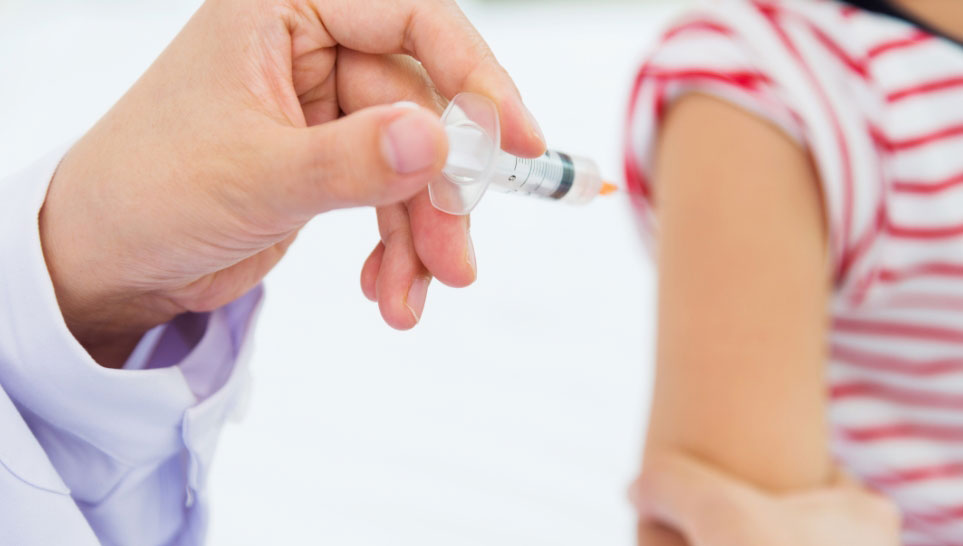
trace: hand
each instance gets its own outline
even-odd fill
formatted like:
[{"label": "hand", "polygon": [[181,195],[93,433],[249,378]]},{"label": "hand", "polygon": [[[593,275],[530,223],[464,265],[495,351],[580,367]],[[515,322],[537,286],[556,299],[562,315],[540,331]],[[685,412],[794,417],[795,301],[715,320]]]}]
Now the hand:
[{"label": "hand", "polygon": [[[229,303],[252,288],[279,261],[301,227],[314,216],[333,209],[369,205],[378,207],[381,241],[363,267],[364,294],[378,301],[383,318],[394,328],[411,328],[419,319],[430,277],[456,287],[473,283],[476,272],[467,219],[439,213],[430,204],[425,186],[444,164],[448,146],[437,114],[448,98],[464,89],[494,98],[501,112],[504,148],[516,154],[535,157],[545,149],[542,137],[511,80],[452,0],[208,0],[140,80],[68,153],[53,179],[40,218],[41,242],[61,308],[69,329],[100,364],[119,367],[145,331],[185,311],[209,311]],[[402,100],[417,102],[425,108],[374,106]]]},{"label": "hand", "polygon": [[900,519],[898,511],[890,501],[867,491],[842,475],[831,486],[821,489],[786,495],[769,495],[685,456],[661,456],[647,459],[643,476],[630,488],[630,496],[642,519],[656,522],[682,534],[690,546],[848,546],[855,545],[900,546]]}]

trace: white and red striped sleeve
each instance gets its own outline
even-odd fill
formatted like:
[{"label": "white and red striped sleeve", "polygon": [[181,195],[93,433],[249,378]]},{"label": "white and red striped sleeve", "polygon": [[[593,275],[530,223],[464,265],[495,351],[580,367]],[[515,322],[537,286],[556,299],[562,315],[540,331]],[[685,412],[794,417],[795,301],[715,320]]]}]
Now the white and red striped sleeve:
[{"label": "white and red striped sleeve", "polygon": [[666,109],[685,94],[700,93],[720,98],[781,129],[809,153],[817,170],[829,233],[831,257],[836,283],[855,299],[861,294],[857,285],[867,269],[865,261],[879,228],[882,193],[877,146],[865,122],[865,109],[873,106],[860,103],[860,92],[851,89],[868,89],[867,75],[846,44],[840,44],[833,25],[798,16],[771,3],[729,0],[715,3],[715,9],[700,8],[666,29],[638,72],[632,92],[625,138],[625,164],[627,183],[648,235],[656,233],[652,212],[651,176],[656,143]]},{"label": "white and red striped sleeve", "polygon": [[627,183],[634,203],[646,221],[647,236],[654,234],[655,228],[649,213],[654,205],[651,178],[657,138],[667,111],[673,102],[690,93],[708,94],[727,101],[778,126],[795,140],[803,144],[805,132],[799,117],[781,96],[773,78],[756,63],[735,29],[711,18],[693,14],[665,30],[637,73],[631,95],[626,135],[625,167]]}]

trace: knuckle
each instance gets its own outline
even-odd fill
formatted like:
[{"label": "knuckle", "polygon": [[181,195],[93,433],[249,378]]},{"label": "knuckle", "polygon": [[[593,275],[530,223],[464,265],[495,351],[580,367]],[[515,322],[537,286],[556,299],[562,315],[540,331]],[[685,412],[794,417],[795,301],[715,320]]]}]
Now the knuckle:
[{"label": "knuckle", "polygon": [[185,311],[192,313],[206,313],[211,312],[223,306],[230,300],[223,286],[214,282],[215,275],[209,275],[198,280],[170,296],[172,302]]},{"label": "knuckle", "polygon": [[393,247],[396,245],[401,245],[406,246],[410,244],[411,238],[408,228],[404,225],[398,224],[389,227],[386,231],[383,242],[386,247]]},{"label": "knuckle", "polygon": [[332,139],[326,134],[318,138],[316,145],[311,147],[316,151],[309,160],[313,163],[310,172],[314,173],[307,190],[314,200],[330,201],[334,204],[352,204],[360,199],[375,196],[380,188],[393,177],[393,173],[381,152],[381,144],[376,135],[371,142],[349,142],[345,139]]}]

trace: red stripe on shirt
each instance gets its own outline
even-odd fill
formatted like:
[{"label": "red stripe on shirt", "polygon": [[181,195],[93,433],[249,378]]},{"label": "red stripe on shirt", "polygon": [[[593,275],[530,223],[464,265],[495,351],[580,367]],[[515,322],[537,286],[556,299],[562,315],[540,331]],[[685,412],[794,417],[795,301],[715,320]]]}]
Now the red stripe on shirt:
[{"label": "red stripe on shirt", "polygon": [[642,78],[651,78],[665,81],[670,80],[711,80],[734,84],[742,88],[754,90],[761,84],[768,84],[772,81],[767,75],[752,71],[723,71],[708,69],[685,69],[681,70],[669,69],[664,69],[657,67],[647,67],[638,75]]},{"label": "red stripe on shirt", "polygon": [[887,337],[885,336],[915,339],[921,339],[953,343],[963,343],[963,331],[951,328],[876,320],[857,319],[837,317],[833,321],[833,329],[838,332],[856,334],[867,334]]},{"label": "red stripe on shirt", "polygon": [[933,309],[957,311],[963,311],[963,297],[955,294],[923,293],[899,293],[887,299],[887,304],[894,309],[902,308],[925,309]]},{"label": "red stripe on shirt", "polygon": [[945,442],[958,442],[963,441],[963,426],[952,426],[938,425],[910,422],[900,422],[867,427],[847,427],[839,429],[838,433],[843,438],[854,443],[867,443],[890,440],[903,439],[915,439]]},{"label": "red stripe on shirt", "polygon": [[850,18],[858,14],[862,13],[862,9],[855,6],[847,5],[842,6],[840,11],[841,15],[845,18]]},{"label": "red stripe on shirt", "polygon": [[676,26],[670,29],[662,35],[662,41],[666,42],[682,34],[693,31],[715,33],[728,37],[736,34],[732,29],[715,21],[707,20],[694,20]]},{"label": "red stripe on shirt", "polygon": [[844,65],[851,71],[865,80],[870,81],[869,73],[863,61],[855,58],[851,55],[837,42],[830,37],[817,26],[807,21],[807,26],[820,43]]},{"label": "red stripe on shirt", "polygon": [[892,268],[887,268],[881,269],[878,273],[878,278],[881,282],[890,283],[896,283],[919,277],[926,276],[953,277],[963,278],[963,264],[944,262],[932,262],[930,263],[923,263],[900,269]]},{"label": "red stripe on shirt", "polygon": [[963,183],[963,173],[959,173],[943,179],[934,181],[912,180],[897,180],[892,183],[892,187],[895,192],[915,194],[928,194],[935,193],[951,189]]},{"label": "red stripe on shirt", "polygon": [[963,76],[956,76],[925,82],[917,84],[890,92],[886,96],[886,100],[891,103],[895,103],[909,98],[936,92],[963,87]]},{"label": "red stripe on shirt", "polygon": [[963,224],[950,225],[946,226],[923,227],[899,225],[896,225],[890,221],[885,228],[887,233],[892,237],[906,239],[930,240],[939,239],[954,238],[963,235]]},{"label": "red stripe on shirt", "polygon": [[[867,228],[867,233],[858,240],[851,251],[845,258],[848,262],[844,270],[851,271],[851,264],[858,262],[863,256],[867,254],[874,245],[880,234],[884,233],[888,221],[887,208],[888,197],[890,193],[888,185],[882,183],[877,199],[876,212],[873,224]],[[855,284],[849,299],[852,305],[859,305],[863,303],[877,280],[876,271],[870,270],[864,274],[863,278]],[[885,173],[882,165],[878,162],[875,166],[877,180],[885,180]],[[872,132],[873,125],[867,121],[865,125],[867,132]],[[874,141],[877,154],[881,155],[883,151],[879,145]]]},{"label": "red stripe on shirt", "polygon": [[[845,271],[851,270],[852,266],[868,253],[877,239],[879,235],[885,231],[887,220],[885,204],[881,195],[873,224],[867,228],[866,232],[861,236],[858,239],[847,254],[843,258],[841,269]],[[861,300],[869,290],[875,279],[875,273],[872,272],[863,279],[863,284],[853,293],[857,303]]]},{"label": "red stripe on shirt", "polygon": [[829,350],[833,359],[845,365],[868,370],[924,377],[963,372],[963,357],[925,360],[917,360],[899,357],[884,353],[858,349],[839,343],[834,343]]},{"label": "red stripe on shirt", "polygon": [[963,462],[948,463],[909,468],[896,470],[875,476],[865,477],[864,481],[878,488],[890,488],[916,484],[924,481],[963,477]]},{"label": "red stripe on shirt", "polygon": [[666,90],[666,81],[660,81],[657,85],[655,93],[655,98],[653,102],[654,106],[654,114],[656,122],[659,126],[664,122],[668,107],[668,100]]},{"label": "red stripe on shirt", "polygon": [[[868,82],[870,77],[864,61],[853,56],[840,44],[807,18],[799,17],[797,19],[802,23],[825,49],[852,72]],[[777,16],[786,15],[796,15],[792,13],[781,10],[780,6],[764,2],[756,1],[754,5],[773,22]]]},{"label": "red stripe on shirt", "polygon": [[864,398],[877,399],[896,404],[934,409],[957,410],[963,409],[963,394],[953,394],[929,390],[907,389],[872,381],[856,381],[832,385],[829,390],[831,398],[835,400],[854,398]]},{"label": "red stripe on shirt", "polygon": [[904,151],[934,143],[939,141],[963,136],[963,124],[958,124],[933,131],[912,137],[894,138],[887,136],[878,128],[873,128],[872,133],[878,144],[886,150],[890,152],[895,152]]},{"label": "red stripe on shirt", "polygon": [[945,508],[932,512],[917,512],[913,511],[908,513],[906,516],[932,525],[944,525],[955,522],[959,520],[963,520],[963,505],[959,506]]},{"label": "red stripe on shirt", "polygon": [[908,36],[901,38],[885,41],[870,48],[867,53],[867,59],[875,59],[885,54],[895,51],[915,46],[929,41],[934,36],[924,31],[918,30]]},{"label": "red stripe on shirt", "polygon": [[635,79],[630,97],[629,110],[624,132],[625,148],[625,155],[624,166],[627,188],[631,197],[638,196],[642,199],[633,198],[633,202],[640,211],[644,210],[643,203],[649,199],[650,195],[648,184],[636,159],[636,151],[633,147],[633,125],[636,118],[640,94],[643,83],[647,80],[642,76],[648,65],[644,65],[640,70]]},{"label": "red stripe on shirt", "polygon": [[[941,526],[954,522],[935,523],[925,521],[912,512],[903,510],[903,514],[902,528],[905,530],[911,530],[922,535],[927,535],[931,536],[935,532],[940,533]],[[931,539],[926,542],[915,542],[902,544],[901,546],[963,546],[958,542],[949,542],[945,540],[937,540]]]}]

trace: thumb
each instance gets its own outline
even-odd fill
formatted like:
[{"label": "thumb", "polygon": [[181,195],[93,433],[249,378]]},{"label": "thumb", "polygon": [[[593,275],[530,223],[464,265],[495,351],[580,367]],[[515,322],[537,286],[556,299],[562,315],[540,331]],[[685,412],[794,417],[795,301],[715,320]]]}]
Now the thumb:
[{"label": "thumb", "polygon": [[643,473],[630,487],[629,496],[641,517],[654,520],[678,531],[697,544],[700,537],[714,536],[718,539],[729,530],[738,529],[757,513],[764,500],[761,494],[747,485],[686,455],[676,453],[667,455],[653,455],[646,457]]},{"label": "thumb", "polygon": [[308,216],[335,209],[366,205],[379,206],[406,200],[422,189],[441,171],[447,158],[448,146],[444,129],[436,114],[410,103],[399,103],[393,106],[381,106],[364,109],[330,122],[302,129],[290,129],[283,145],[288,149],[276,157],[286,164],[280,170],[286,174],[283,184],[291,184],[289,191],[275,192],[288,214],[302,213]]}]

